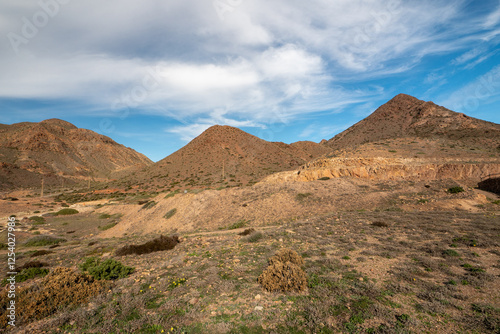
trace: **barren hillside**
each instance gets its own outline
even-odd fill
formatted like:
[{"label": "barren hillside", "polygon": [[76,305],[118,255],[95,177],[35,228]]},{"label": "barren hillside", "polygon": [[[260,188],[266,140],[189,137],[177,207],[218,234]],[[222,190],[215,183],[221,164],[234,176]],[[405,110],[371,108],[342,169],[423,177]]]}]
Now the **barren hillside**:
[{"label": "barren hillside", "polygon": [[444,139],[459,141],[463,144],[485,148],[497,149],[500,145],[500,125],[473,118],[461,113],[454,112],[431,102],[426,102],[405,94],[400,94],[379,108],[369,116],[328,141],[326,145],[336,150],[351,148],[367,143],[396,138],[419,138]]},{"label": "barren hillside", "polygon": [[147,157],[131,149],[117,143],[110,138],[86,129],[80,129],[68,122],[57,119],[51,119],[36,123],[26,122],[0,126],[0,161],[2,162],[0,170],[0,188],[39,186],[43,174],[48,184],[61,182],[64,177],[70,180],[90,177],[103,179],[115,177],[144,167],[152,163]]},{"label": "barren hillside", "polygon": [[144,186],[150,190],[188,188],[200,188],[234,186],[253,184],[265,176],[279,171],[295,169],[308,161],[332,151],[328,148],[313,142],[298,142],[290,145],[279,142],[267,142],[236,128],[228,126],[212,126],[181,149],[153,165],[120,181],[131,186],[135,185]]}]

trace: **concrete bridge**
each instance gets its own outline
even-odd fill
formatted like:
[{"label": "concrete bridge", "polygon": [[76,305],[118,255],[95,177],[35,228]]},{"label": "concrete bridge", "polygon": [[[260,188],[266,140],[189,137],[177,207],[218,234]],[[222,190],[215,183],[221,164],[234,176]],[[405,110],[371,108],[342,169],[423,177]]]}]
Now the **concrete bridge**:
[{"label": "concrete bridge", "polygon": [[479,189],[490,192],[500,195],[500,174],[496,174],[492,175],[488,175],[481,178],[481,182],[479,182],[478,187]]}]

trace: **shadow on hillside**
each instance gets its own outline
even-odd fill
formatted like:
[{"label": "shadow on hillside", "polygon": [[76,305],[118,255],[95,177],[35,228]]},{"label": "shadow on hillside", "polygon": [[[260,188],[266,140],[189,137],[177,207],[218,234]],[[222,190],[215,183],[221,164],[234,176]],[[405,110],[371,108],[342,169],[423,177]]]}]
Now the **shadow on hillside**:
[{"label": "shadow on hillside", "polygon": [[491,175],[482,179],[482,181],[478,183],[478,188],[482,190],[494,193],[498,195],[500,195],[500,174],[495,174],[497,175]]}]

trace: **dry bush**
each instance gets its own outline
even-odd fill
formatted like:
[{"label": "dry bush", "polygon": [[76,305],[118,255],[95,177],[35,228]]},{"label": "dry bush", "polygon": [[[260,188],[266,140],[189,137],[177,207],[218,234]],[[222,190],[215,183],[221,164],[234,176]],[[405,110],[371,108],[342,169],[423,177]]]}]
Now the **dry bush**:
[{"label": "dry bush", "polygon": [[267,291],[274,292],[285,292],[294,291],[298,292],[306,290],[307,285],[307,280],[306,273],[297,265],[291,262],[284,263],[279,261],[275,261],[258,277],[258,281]]},{"label": "dry bush", "polygon": [[45,255],[49,254],[54,253],[54,252],[46,250],[37,250],[39,251],[35,251],[33,254],[32,253],[30,257],[36,257]]},{"label": "dry bush", "polygon": [[375,221],[374,223],[373,221],[371,225],[373,226],[380,227],[386,227],[390,226],[385,222],[381,221]]},{"label": "dry bush", "polygon": [[276,291],[285,292],[294,291],[299,292],[305,290],[307,287],[307,275],[301,267],[305,264],[303,260],[295,251],[288,249],[281,249],[272,257],[268,260],[269,265],[266,269],[258,278],[258,282],[267,290],[271,292]]},{"label": "dry bush", "polygon": [[283,263],[290,262],[296,265],[297,266],[301,267],[304,265],[304,261],[301,256],[300,256],[294,251],[290,249],[285,248],[275,252],[277,253],[268,260],[269,265],[271,265],[277,262],[281,262]]},{"label": "dry bush", "polygon": [[26,263],[22,266],[17,269],[19,270],[31,268],[37,268],[48,267],[49,265],[50,264],[38,261],[34,260],[36,261],[30,261]]},{"label": "dry bush", "polygon": [[[26,323],[49,316],[55,313],[60,309],[89,302],[90,298],[99,294],[107,287],[109,283],[102,281],[96,281],[90,276],[78,273],[70,268],[58,267],[51,272],[39,283],[19,290],[16,296],[16,324]],[[6,306],[9,301],[5,292],[0,295],[0,326],[5,328],[7,319],[6,314]]]},{"label": "dry bush", "polygon": [[178,236],[174,236],[168,237],[161,235],[160,237],[142,244],[138,245],[128,245],[121,248],[116,251],[116,256],[122,256],[132,254],[138,254],[136,255],[146,254],[159,251],[169,250],[174,248],[180,241]]}]

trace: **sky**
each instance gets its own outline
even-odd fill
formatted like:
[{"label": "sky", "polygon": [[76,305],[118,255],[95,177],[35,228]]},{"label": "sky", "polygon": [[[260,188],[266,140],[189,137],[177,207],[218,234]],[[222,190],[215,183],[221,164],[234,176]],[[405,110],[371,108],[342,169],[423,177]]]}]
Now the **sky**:
[{"label": "sky", "polygon": [[500,0],[337,0],[333,1],[265,0],[39,0],[35,1],[1,0],[0,5],[0,115],[0,123],[35,122],[51,118],[59,118],[105,135],[157,161],[179,149],[210,126],[217,124],[234,126],[268,141],[294,142],[300,140],[318,141],[330,138],[364,118],[400,92],[488,121],[500,123]]}]

